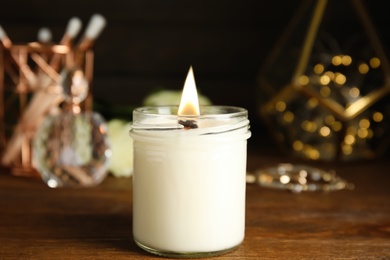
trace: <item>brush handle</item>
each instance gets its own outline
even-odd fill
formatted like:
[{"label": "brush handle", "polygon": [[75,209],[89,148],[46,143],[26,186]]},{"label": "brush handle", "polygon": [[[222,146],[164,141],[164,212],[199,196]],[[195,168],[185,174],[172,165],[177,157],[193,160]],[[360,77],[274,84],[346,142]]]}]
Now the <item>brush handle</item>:
[{"label": "brush handle", "polygon": [[100,34],[106,25],[106,20],[102,15],[98,14],[94,14],[91,18],[86,29],[84,36],[78,47],[80,51],[85,51],[92,46],[94,42]]},{"label": "brush handle", "polygon": [[10,48],[12,46],[12,42],[8,36],[7,35],[5,31],[2,27],[1,25],[0,28],[0,40],[5,48]]},{"label": "brush handle", "polygon": [[[63,37],[60,42],[60,44],[70,46],[72,42],[79,32],[81,28],[82,24],[81,20],[77,17],[72,17],[69,21]],[[60,63],[61,59],[62,56],[56,53],[55,53],[50,61],[50,66],[57,71]]]}]

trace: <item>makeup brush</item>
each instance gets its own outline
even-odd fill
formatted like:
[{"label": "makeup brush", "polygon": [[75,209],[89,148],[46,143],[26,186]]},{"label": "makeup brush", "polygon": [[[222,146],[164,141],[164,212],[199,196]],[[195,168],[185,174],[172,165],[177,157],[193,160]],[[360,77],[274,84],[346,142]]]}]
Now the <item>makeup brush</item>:
[{"label": "makeup brush", "polygon": [[[52,85],[59,85],[61,80],[54,80],[46,75],[47,74],[43,74],[39,77],[40,81],[40,90],[35,93],[25,114],[24,118],[22,118],[22,124],[24,123],[28,127],[35,127],[38,118],[42,116],[53,107],[58,105],[62,100],[61,96],[61,92],[57,91],[47,91],[47,88]],[[60,44],[70,46],[72,42],[79,32],[82,24],[81,20],[77,17],[72,17],[69,21],[67,27],[63,36],[61,40]],[[50,67],[56,71],[58,71],[60,66],[61,58],[60,54],[55,53],[52,58],[50,62]]]},{"label": "makeup brush", "polygon": [[82,24],[81,20],[77,17],[72,17],[69,21],[65,32],[60,42],[60,44],[66,45],[70,45],[79,32],[81,28]]},{"label": "makeup brush", "polygon": [[5,48],[9,49],[12,45],[12,42],[0,24],[0,40]]},{"label": "makeup brush", "polygon": [[[77,35],[81,29],[82,25],[82,24],[81,20],[77,17],[72,17],[69,21],[67,25],[67,27],[63,36],[60,42],[61,46],[62,45],[70,46]],[[61,59],[62,56],[58,54],[54,54],[50,62],[50,66],[54,69],[58,71]]]},{"label": "makeup brush", "polygon": [[49,28],[45,27],[39,29],[37,38],[39,42],[43,43],[47,43],[51,42],[52,38],[52,34]]},{"label": "makeup brush", "polygon": [[[92,63],[87,61],[91,61],[93,54],[90,50],[93,46],[97,38],[105,27],[107,23],[105,17],[100,14],[96,13],[91,16],[88,25],[82,38],[77,47],[73,61],[74,61],[73,66],[77,68],[78,67],[84,66],[84,71],[88,81],[90,82],[92,80],[93,68]],[[85,108],[92,108],[92,96],[90,95],[86,98],[85,102]]]},{"label": "makeup brush", "polygon": [[90,20],[88,24],[83,37],[81,41],[78,46],[79,51],[85,51],[93,46],[93,45],[95,41],[102,31],[106,25],[106,19],[100,14],[94,14],[90,19]]},{"label": "makeup brush", "polygon": [[[66,28],[65,32],[60,42],[61,45],[65,45],[69,46],[80,30],[82,25],[81,20],[77,17],[72,17],[69,21]],[[37,88],[44,88],[48,86],[53,81],[53,77],[50,77],[41,71],[39,72],[42,72],[38,74],[38,77]],[[61,61],[62,55],[57,53],[54,53],[49,63],[51,70],[57,71],[58,72]],[[44,34],[43,32],[40,33]]]},{"label": "makeup brush", "polygon": [[[27,114],[31,121],[31,116],[34,118],[49,110],[51,106],[57,105],[57,103],[61,102],[61,98],[57,97],[62,93],[42,93],[48,86],[52,84],[59,85],[59,80],[53,82],[53,79],[44,74],[39,77],[41,86],[44,90],[37,92],[33,99],[31,103],[31,112],[36,112],[33,114]],[[77,17],[72,17],[68,22],[65,32],[60,42],[61,45],[65,45],[70,46],[75,38],[79,32],[81,28],[82,24],[81,20]],[[61,58],[60,54],[55,53],[52,58],[50,62],[50,66],[53,70],[58,71],[60,66]]]},{"label": "makeup brush", "polygon": [[[74,38],[76,37],[79,32],[81,28],[82,23],[80,19],[77,17],[72,17],[69,21],[66,28],[65,32],[60,42],[61,46],[62,45],[70,46]],[[51,83],[53,79],[44,73],[39,73],[38,75],[38,79],[36,88],[40,88],[45,87]],[[58,72],[61,62],[62,55],[55,52],[49,62],[50,68]]]},{"label": "makeup brush", "polygon": [[[52,40],[52,34],[49,28],[45,27],[43,27],[38,30],[37,38],[38,42],[42,45],[46,45],[50,43]],[[35,84],[31,86],[31,90],[36,90],[40,88],[38,87],[42,87],[42,78],[44,77],[44,73],[42,69],[38,63],[36,75],[38,80],[35,83]],[[46,53],[42,52],[41,54],[36,54],[34,55],[39,55],[40,58],[43,62],[47,63],[50,55]]]}]

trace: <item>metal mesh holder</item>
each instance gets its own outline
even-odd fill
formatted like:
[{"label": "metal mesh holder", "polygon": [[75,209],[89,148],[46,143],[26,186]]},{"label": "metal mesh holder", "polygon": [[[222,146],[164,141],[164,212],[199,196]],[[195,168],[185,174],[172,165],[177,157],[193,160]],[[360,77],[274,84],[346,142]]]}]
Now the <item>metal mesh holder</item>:
[{"label": "metal mesh holder", "polygon": [[92,104],[93,100],[91,88],[93,73],[94,52],[90,49],[86,50],[75,49],[66,45],[46,44],[32,42],[24,44],[7,46],[0,46],[0,162],[1,166],[11,169],[11,173],[15,175],[31,176],[38,175],[32,163],[31,144],[38,127],[46,116],[61,109],[61,105],[64,98],[61,85],[63,81],[62,76],[64,71],[77,67],[82,70],[89,86],[88,95],[80,105],[83,111],[92,110]]}]

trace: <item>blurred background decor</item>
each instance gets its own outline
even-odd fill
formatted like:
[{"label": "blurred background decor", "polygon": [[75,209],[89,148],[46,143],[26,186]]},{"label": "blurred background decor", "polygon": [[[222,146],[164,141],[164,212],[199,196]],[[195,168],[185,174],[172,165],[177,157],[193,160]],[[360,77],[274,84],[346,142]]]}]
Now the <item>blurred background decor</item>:
[{"label": "blurred background decor", "polygon": [[364,2],[359,0],[343,1],[320,0],[318,1],[303,1],[266,61],[258,77],[258,89],[259,111],[281,148],[288,153],[301,158],[313,160],[342,160],[346,161],[377,158],[385,154],[388,149],[390,140],[390,67],[386,54]]},{"label": "blurred background decor", "polygon": [[[87,24],[92,13],[100,13],[108,20],[107,27],[102,32],[93,48],[93,57],[94,61],[92,89],[93,95],[93,109],[101,114],[108,121],[119,118],[124,121],[124,125],[130,121],[133,108],[143,105],[145,97],[160,90],[183,90],[183,77],[187,72],[188,66],[192,65],[196,71],[198,90],[216,105],[230,105],[248,108],[253,136],[248,141],[249,149],[264,150],[268,153],[275,151],[275,141],[271,138],[272,132],[258,112],[260,106],[264,105],[273,94],[261,89],[264,85],[257,83],[258,71],[266,61],[271,50],[275,50],[277,41],[291,19],[302,12],[302,3],[315,4],[312,0],[291,1],[265,0],[234,0],[230,1],[218,0],[190,0],[186,1],[174,0],[89,1],[17,0],[3,2],[0,11],[0,24],[6,31],[13,44],[37,41],[37,33],[43,26],[51,30],[51,43],[60,42],[70,17],[79,17],[83,24]],[[387,32],[390,20],[386,6],[387,2],[383,0],[377,1],[363,0],[364,7],[380,36],[385,49],[390,46],[390,36]],[[346,15],[339,15],[332,22],[351,31],[362,30],[361,23]],[[294,68],[293,59],[287,59],[282,68]],[[304,38],[295,33],[291,44]],[[79,42],[83,35],[79,33],[73,42]],[[4,113],[8,116],[16,112],[7,109]],[[307,19],[302,36],[306,30],[310,19]],[[350,7],[350,1],[345,1]]]},{"label": "blurred background decor", "polygon": [[79,42],[75,42],[82,25],[80,19],[76,17],[70,19],[61,40],[57,43],[51,42],[51,31],[46,28],[38,34],[38,40],[20,44],[15,44],[8,35],[3,27],[0,28],[0,38],[1,42],[0,51],[0,86],[1,98],[0,102],[1,110],[0,147],[1,165],[11,168],[13,174],[31,176],[38,174],[32,162],[32,143],[37,130],[49,115],[55,115],[61,113],[62,106],[67,96],[75,96],[72,100],[78,104],[72,107],[75,113],[92,110],[92,96],[91,85],[93,76],[94,56],[93,47],[95,40],[105,26],[105,18],[99,14],[95,14],[91,18],[84,32],[79,38]]}]

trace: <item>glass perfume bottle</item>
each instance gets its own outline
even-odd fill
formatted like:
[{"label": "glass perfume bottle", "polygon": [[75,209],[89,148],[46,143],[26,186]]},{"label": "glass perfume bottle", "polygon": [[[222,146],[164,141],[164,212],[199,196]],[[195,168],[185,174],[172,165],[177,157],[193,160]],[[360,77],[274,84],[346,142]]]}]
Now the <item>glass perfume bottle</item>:
[{"label": "glass perfume bottle", "polygon": [[74,69],[66,70],[61,74],[62,78],[62,93],[64,96],[64,104],[59,114],[47,116],[38,129],[33,142],[33,160],[34,166],[48,186],[53,188],[60,187],[92,187],[102,182],[106,176],[108,171],[108,165],[111,152],[107,132],[107,126],[103,117],[98,113],[91,111],[81,111],[80,104],[86,97],[88,92],[88,83],[82,70],[75,68]]}]

